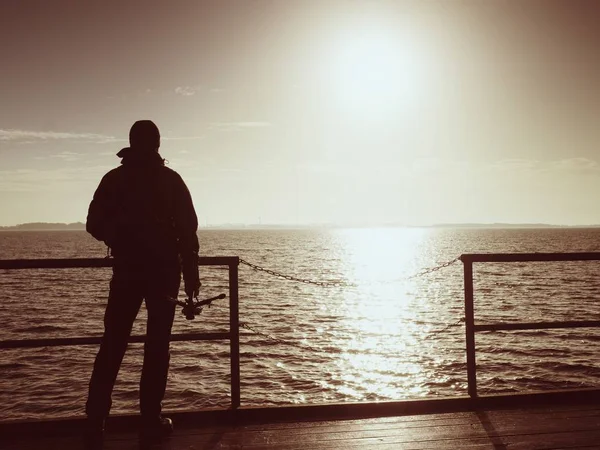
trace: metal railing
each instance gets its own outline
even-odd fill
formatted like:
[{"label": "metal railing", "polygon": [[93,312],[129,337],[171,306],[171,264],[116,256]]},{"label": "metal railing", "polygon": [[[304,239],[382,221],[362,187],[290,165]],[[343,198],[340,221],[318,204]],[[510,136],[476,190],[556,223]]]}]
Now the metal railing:
[{"label": "metal railing", "polygon": [[[600,321],[566,321],[546,322],[475,324],[474,309],[473,263],[489,262],[501,263],[516,262],[598,261],[599,261],[600,253],[518,253],[496,254],[464,254],[460,256],[464,269],[464,291],[468,392],[471,399],[478,399],[475,333],[480,332],[592,327],[600,327]],[[238,267],[240,262],[240,257],[199,257],[199,266],[227,266],[229,278],[229,332],[171,334],[171,341],[189,341],[230,340],[231,392],[231,408],[234,410],[240,407],[240,345],[239,294]],[[34,259],[0,260],[0,269],[7,270],[40,269],[101,268],[113,267],[114,260],[109,258],[79,258],[77,259]],[[101,344],[101,337],[72,337],[66,338],[10,340],[0,341],[0,349]],[[145,336],[136,335],[129,338],[130,343],[145,342]]]},{"label": "metal railing", "polygon": [[475,333],[480,332],[530,330],[568,328],[600,327],[600,321],[589,320],[585,321],[528,322],[524,323],[497,323],[481,325],[475,324],[474,309],[473,263],[543,262],[578,261],[600,261],[600,252],[591,252],[589,253],[524,253],[488,254],[463,254],[460,258],[464,266],[464,285],[466,344],[467,361],[468,393],[471,398],[477,398],[477,377]]},{"label": "metal railing", "polygon": [[[199,257],[199,266],[227,266],[229,278],[229,332],[201,333],[184,333],[171,335],[171,341],[195,341],[218,340],[230,340],[230,374],[231,408],[236,410],[240,405],[240,352],[239,329],[239,294],[238,273],[239,257]],[[110,258],[78,258],[76,259],[34,259],[0,260],[0,269],[9,270],[40,269],[100,268],[109,268],[113,266],[114,260]],[[69,338],[8,340],[0,341],[0,349],[85,345],[100,344],[102,337],[72,337]],[[129,343],[138,343],[146,341],[144,335],[136,335],[129,338]]]}]

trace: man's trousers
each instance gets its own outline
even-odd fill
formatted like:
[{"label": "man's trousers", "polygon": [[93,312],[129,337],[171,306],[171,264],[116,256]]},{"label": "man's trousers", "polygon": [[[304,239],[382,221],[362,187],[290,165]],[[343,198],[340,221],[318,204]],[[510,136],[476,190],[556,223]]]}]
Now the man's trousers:
[{"label": "man's trousers", "polygon": [[145,300],[148,316],[143,365],[140,386],[140,410],[142,417],[153,418],[160,415],[162,402],[166,388],[170,356],[169,349],[170,337],[176,306],[173,302],[167,301],[168,297],[177,298],[181,279],[180,265],[176,264],[160,267],[142,262],[134,263],[115,260],[108,302],[104,318],[104,333],[99,351],[95,360],[93,371],[89,385],[89,392],[86,408],[87,416],[93,418],[104,418],[108,416],[112,402],[111,397],[116,378],[126,350],[133,324],[143,301]]}]

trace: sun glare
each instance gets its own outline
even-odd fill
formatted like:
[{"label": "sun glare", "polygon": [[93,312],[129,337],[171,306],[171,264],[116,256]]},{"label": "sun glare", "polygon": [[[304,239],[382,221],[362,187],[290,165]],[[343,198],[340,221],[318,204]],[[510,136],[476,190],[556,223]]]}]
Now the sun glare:
[{"label": "sun glare", "polygon": [[360,112],[363,117],[388,113],[399,108],[404,109],[410,107],[422,90],[421,69],[421,60],[418,47],[410,34],[383,27],[374,26],[351,34],[342,34],[334,41],[333,54],[330,63],[331,80],[337,93],[343,109],[350,112]]},{"label": "sun glare", "polygon": [[[375,393],[395,398],[407,395],[408,388],[415,379],[422,377],[424,368],[398,357],[408,349],[418,346],[420,335],[414,304],[414,297],[407,293],[414,289],[415,280],[406,280],[407,276],[414,273],[421,262],[423,247],[429,231],[424,229],[374,228],[338,230],[336,234],[344,251],[343,259],[347,278],[356,283],[356,289],[346,296],[343,315],[348,322],[343,326],[354,331],[353,336],[338,363],[344,373],[343,388],[361,390],[351,393],[362,400]],[[401,382],[389,374],[405,374]],[[408,393],[412,395],[422,394],[417,390]]]},{"label": "sun glare", "polygon": [[354,229],[340,230],[339,234],[343,237],[346,250],[348,276],[363,289],[370,290],[377,285],[381,286],[393,283],[414,270],[414,265],[421,245],[429,230],[418,228],[365,228],[363,229]]}]

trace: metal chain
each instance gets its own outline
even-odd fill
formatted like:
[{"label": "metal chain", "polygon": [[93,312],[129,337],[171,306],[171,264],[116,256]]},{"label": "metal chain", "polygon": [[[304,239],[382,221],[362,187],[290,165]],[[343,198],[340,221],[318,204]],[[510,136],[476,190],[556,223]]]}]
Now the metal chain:
[{"label": "metal chain", "polygon": [[266,333],[262,332],[254,327],[250,326],[248,323],[244,322],[240,322],[238,327],[246,329],[257,335],[274,342],[285,345],[291,345],[289,342],[279,339],[270,335]]},{"label": "metal chain", "polygon": [[[355,286],[355,284],[343,281],[320,281],[297,277],[260,266],[252,263],[240,257],[240,263],[246,265],[255,270],[263,272],[286,280],[325,287],[350,287]],[[407,277],[404,279],[408,280],[427,275],[448,267],[460,261],[460,257],[458,257],[434,267],[428,268],[422,271]]]},{"label": "metal chain", "polygon": [[[266,268],[252,263],[240,257],[240,263],[246,265],[254,270],[266,273],[276,277],[291,281],[320,286],[323,287],[340,287],[355,286],[354,284],[341,281],[319,281],[296,277]],[[240,322],[239,327],[247,330],[263,338],[281,345],[287,345],[298,346],[298,344],[293,342],[289,342],[275,337],[269,334],[265,333],[245,322]],[[461,258],[456,258],[434,267],[426,269],[406,278],[407,280],[427,275],[455,264]],[[442,328],[429,334],[425,339],[427,339],[460,325],[464,322],[464,318],[460,318],[457,322],[449,324]]]},{"label": "metal chain", "polygon": [[450,266],[454,264],[459,261],[460,261],[460,257],[458,257],[451,260],[434,267],[428,268],[421,271],[406,278],[407,279],[412,279],[424,276],[433,273]]},{"label": "metal chain", "polygon": [[240,263],[248,266],[257,271],[260,271],[271,275],[277,277],[285,279],[291,281],[320,286],[323,287],[342,287],[355,286],[354,284],[342,281],[320,281],[301,278],[286,274],[259,266],[255,264],[251,263],[244,259],[240,258]]}]

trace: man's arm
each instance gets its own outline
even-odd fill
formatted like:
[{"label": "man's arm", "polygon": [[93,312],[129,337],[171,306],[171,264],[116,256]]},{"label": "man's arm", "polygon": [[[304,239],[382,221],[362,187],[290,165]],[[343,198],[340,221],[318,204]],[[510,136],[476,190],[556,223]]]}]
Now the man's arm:
[{"label": "man's arm", "polygon": [[198,260],[199,244],[197,235],[198,221],[190,193],[182,178],[177,174],[177,185],[175,199],[175,228],[177,236],[179,253],[181,257],[185,289],[186,295],[196,297],[200,286]]},{"label": "man's arm", "polygon": [[104,241],[110,248],[114,242],[116,230],[115,205],[113,180],[109,173],[104,176],[95,192],[89,207],[86,223],[86,231],[99,241]]}]

